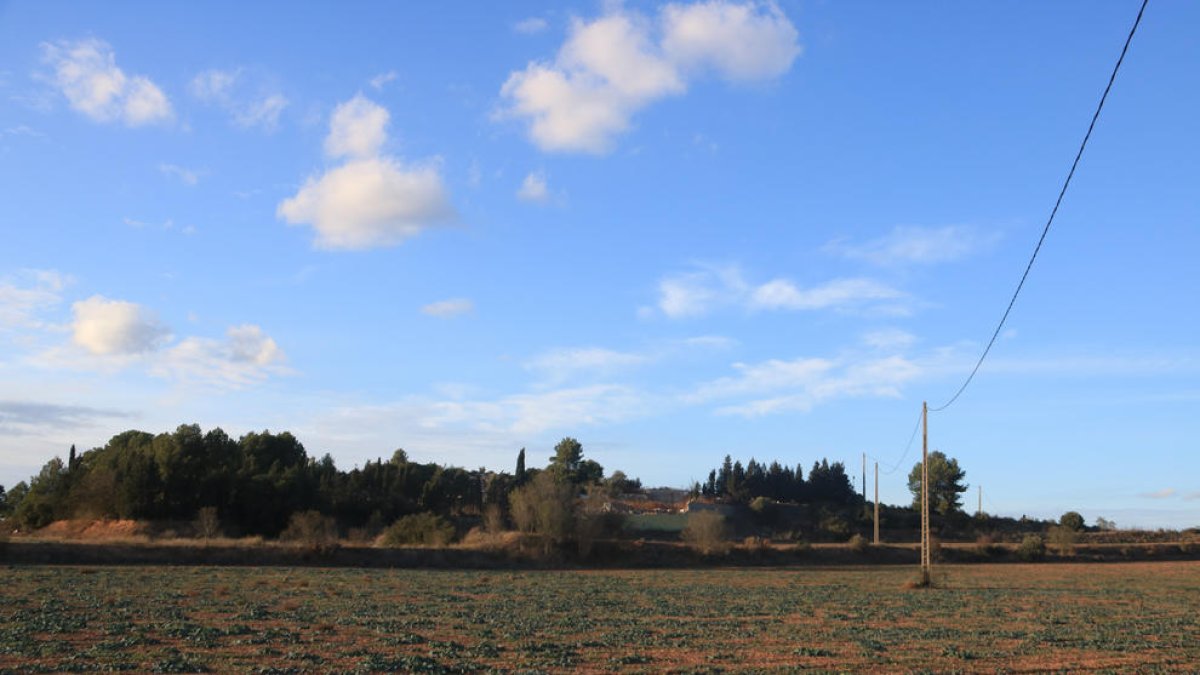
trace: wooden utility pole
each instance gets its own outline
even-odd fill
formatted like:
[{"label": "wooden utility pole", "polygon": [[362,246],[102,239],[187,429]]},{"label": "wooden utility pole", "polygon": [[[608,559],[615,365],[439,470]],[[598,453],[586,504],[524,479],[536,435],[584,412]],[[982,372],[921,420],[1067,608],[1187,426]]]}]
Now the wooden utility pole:
[{"label": "wooden utility pole", "polygon": [[921,537],[921,585],[928,585],[931,581],[931,547],[930,534],[929,497],[928,446],[927,402],[923,402],[922,419],[922,434],[923,438],[921,484],[922,491],[921,500]]},{"label": "wooden utility pole", "polygon": [[878,462],[874,462],[874,477],[875,481],[874,488],[874,545],[880,545],[880,529],[879,506],[879,485],[878,480],[879,476],[878,467]]}]

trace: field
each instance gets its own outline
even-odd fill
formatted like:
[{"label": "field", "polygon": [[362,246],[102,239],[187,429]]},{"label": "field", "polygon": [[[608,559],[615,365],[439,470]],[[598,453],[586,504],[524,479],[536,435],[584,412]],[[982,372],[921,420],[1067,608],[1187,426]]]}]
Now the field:
[{"label": "field", "polygon": [[308,672],[416,670],[437,673],[481,670],[699,672],[808,669],[896,671],[1188,670],[1200,665],[1200,562],[945,566],[938,569],[938,589],[905,589],[911,567],[669,570],[657,571],[445,571],[284,568],[10,566],[0,570],[0,671],[80,671],[84,670]]}]

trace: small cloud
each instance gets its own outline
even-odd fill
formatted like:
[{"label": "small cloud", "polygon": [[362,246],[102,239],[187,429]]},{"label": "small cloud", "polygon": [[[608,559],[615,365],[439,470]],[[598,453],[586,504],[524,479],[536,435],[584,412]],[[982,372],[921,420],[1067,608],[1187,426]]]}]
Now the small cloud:
[{"label": "small cloud", "polygon": [[160,163],[159,168],[160,172],[166,175],[174,177],[184,184],[190,186],[196,185],[199,179],[200,172],[169,163]]},{"label": "small cloud", "polygon": [[398,75],[396,71],[392,70],[387,72],[376,75],[369,80],[369,85],[377,91],[382,90],[385,85],[397,79]]},{"label": "small cloud", "polygon": [[273,374],[284,374],[291,372],[285,367],[286,356],[274,339],[270,337],[257,325],[244,324],[227,328],[225,340],[200,337],[188,337],[164,352],[151,368],[151,372],[157,376],[227,388],[241,388],[261,381]]},{"label": "small cloud", "polygon": [[258,128],[268,132],[274,131],[278,126],[280,116],[289,103],[286,97],[266,84],[266,77],[247,76],[245,69],[239,68],[230,70],[211,69],[198,73],[191,81],[189,89],[194,97],[206,103],[218,106],[229,115],[234,125],[241,128]]},{"label": "small cloud", "polygon": [[315,245],[321,248],[356,250],[395,245],[433,225],[450,220],[454,216],[437,161],[417,166],[404,165],[399,159],[380,154],[387,136],[388,111],[359,95],[335,108],[324,150],[331,158],[348,157],[343,165],[327,170],[322,176],[309,178],[295,195],[280,202],[276,214],[291,225],[311,224],[316,233]]},{"label": "small cloud", "polygon": [[863,337],[863,342],[866,346],[882,351],[903,350],[912,346],[917,340],[916,336],[906,331],[892,328],[894,329],[882,329],[866,333]]},{"label": "small cloud", "polygon": [[581,372],[586,372],[606,374],[619,370],[647,363],[653,359],[649,355],[616,351],[597,347],[556,349],[533,358],[525,363],[525,368],[541,372],[551,383],[559,383]]},{"label": "small cloud", "polygon": [[143,307],[131,302],[112,300],[99,295],[95,295],[87,299],[72,304],[73,317],[72,330],[74,343],[93,355],[104,356],[132,355],[151,352],[159,348],[169,339],[170,333],[158,320],[155,315]]},{"label": "small cloud", "polygon": [[548,28],[548,22],[544,19],[540,17],[529,17],[516,22],[513,26],[513,30],[518,33],[526,35],[532,35],[542,32]]},{"label": "small cloud", "polygon": [[1145,493],[1141,493],[1137,496],[1144,498],[1151,499],[1165,499],[1173,497],[1177,492],[1175,488],[1166,488],[1159,490]]},{"label": "small cloud", "polygon": [[868,301],[897,299],[904,295],[898,291],[869,279],[854,278],[856,279],[837,279],[812,288],[802,289],[785,279],[777,279],[766,283],[756,288],[750,296],[750,306],[755,309],[780,310],[810,310],[864,303]]},{"label": "small cloud", "polygon": [[531,141],[542,150],[601,154],[610,151],[617,136],[629,130],[635,113],[662,99],[685,94],[690,81],[712,70],[728,81],[743,82],[772,79],[785,73],[799,54],[798,35],[791,23],[774,4],[714,0],[689,6],[667,5],[655,20],[614,2],[604,16],[591,20],[572,20],[567,38],[552,61],[530,61],[523,70],[512,71],[499,92],[507,104],[498,117],[525,119]]},{"label": "small cloud", "polygon": [[838,240],[828,243],[824,248],[825,252],[853,259],[863,260],[878,265],[917,264],[930,264],[960,260],[993,245],[999,238],[999,233],[988,233],[971,226],[952,225],[943,227],[921,227],[903,226],[895,227],[889,234],[857,245]]},{"label": "small cloud", "polygon": [[536,203],[546,203],[549,198],[549,193],[545,174],[542,172],[532,172],[526,176],[516,194],[521,201]]},{"label": "small cloud", "polygon": [[701,266],[697,271],[669,276],[660,281],[658,308],[668,318],[698,317],[722,307],[740,307],[748,311],[806,311],[826,309],[853,310],[875,310],[901,314],[905,309],[894,304],[907,297],[904,293],[873,280],[862,278],[837,279],[809,288],[800,287],[788,279],[778,278],[759,285],[748,283],[737,266]]},{"label": "small cloud", "polygon": [[462,298],[454,298],[435,302],[423,306],[420,311],[425,315],[441,318],[451,318],[472,312],[474,309],[474,304],[470,299]]},{"label": "small cloud", "polygon": [[16,125],[18,126],[9,127],[0,132],[0,136],[21,136],[35,138],[42,138],[47,135],[26,125]]},{"label": "small cloud", "polygon": [[325,151],[328,156],[335,158],[346,156],[359,158],[376,156],[387,138],[386,128],[390,118],[387,110],[364,97],[360,94],[336,107],[331,118],[330,132],[325,142]]},{"label": "small cloud", "polygon": [[120,121],[130,127],[169,121],[173,116],[171,104],[161,89],[145,76],[129,76],[116,65],[114,52],[107,43],[94,38],[75,41],[64,40],[42,44],[43,60],[54,70],[51,81],[66,98],[73,109],[98,122]]},{"label": "small cloud", "polygon": [[0,278],[0,332],[20,328],[44,328],[47,324],[38,316],[59,305],[62,301],[61,291],[73,281],[70,277],[53,270],[24,270],[12,276]]}]

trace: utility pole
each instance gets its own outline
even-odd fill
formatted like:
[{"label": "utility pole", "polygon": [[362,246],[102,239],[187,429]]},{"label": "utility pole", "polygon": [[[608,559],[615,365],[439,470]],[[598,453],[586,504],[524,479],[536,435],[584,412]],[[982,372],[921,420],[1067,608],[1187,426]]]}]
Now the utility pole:
[{"label": "utility pole", "polygon": [[866,477],[866,454],[864,451],[862,454],[862,494],[865,503],[867,494]]},{"label": "utility pole", "polygon": [[879,476],[878,469],[879,467],[878,462],[874,462],[874,469],[875,486],[874,493],[874,545],[880,545],[880,529],[879,506],[879,485],[878,480]]},{"label": "utility pole", "polygon": [[863,515],[866,516],[866,499],[867,495],[866,474],[866,454],[864,451],[862,454],[862,495],[864,502],[864,507]]},{"label": "utility pole", "polygon": [[983,513],[982,508],[982,486],[978,484],[978,499],[977,516],[982,516]]},{"label": "utility pole", "polygon": [[931,581],[931,551],[930,532],[929,499],[928,447],[927,402],[923,402],[922,417],[922,434],[923,438],[921,482],[922,491],[921,502],[921,521],[922,525],[921,556],[921,585],[928,585]]}]

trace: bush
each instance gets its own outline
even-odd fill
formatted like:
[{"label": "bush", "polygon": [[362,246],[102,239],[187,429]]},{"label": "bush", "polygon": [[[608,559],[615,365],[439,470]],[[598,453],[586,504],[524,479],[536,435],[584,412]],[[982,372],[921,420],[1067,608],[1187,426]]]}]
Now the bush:
[{"label": "bush", "polygon": [[1075,553],[1075,546],[1078,536],[1076,530],[1065,525],[1051,526],[1048,532],[1048,537],[1051,548],[1060,556],[1073,556]]},{"label": "bush", "polygon": [[856,533],[849,539],[848,544],[850,550],[856,553],[864,553],[869,549],[870,544],[864,536]]},{"label": "bush", "polygon": [[198,536],[206,540],[220,536],[221,532],[221,527],[216,507],[210,506],[199,509],[194,524],[195,531]]},{"label": "bush", "polygon": [[705,555],[727,552],[729,548],[728,535],[728,529],[724,516],[714,511],[699,511],[688,515],[687,523],[680,535],[691,548]]},{"label": "bush", "polygon": [[1017,550],[1017,555],[1022,561],[1031,562],[1041,560],[1045,554],[1045,542],[1041,536],[1034,534],[1029,534],[1024,537]]},{"label": "bush", "polygon": [[444,518],[432,513],[425,512],[402,517],[383,531],[378,540],[378,545],[389,547],[412,545],[445,546],[453,540],[455,532],[454,526]]},{"label": "bush", "polygon": [[499,504],[493,503],[484,508],[483,521],[484,529],[490,534],[498,534],[506,530],[503,510]]},{"label": "bush", "polygon": [[317,549],[336,546],[338,538],[336,524],[333,518],[326,516],[315,510],[293,513],[288,525],[280,535],[281,540],[299,543]]},{"label": "bush", "polygon": [[975,552],[982,557],[992,557],[1000,555],[1005,549],[996,542],[995,537],[991,535],[985,534],[977,537],[975,544]]}]

